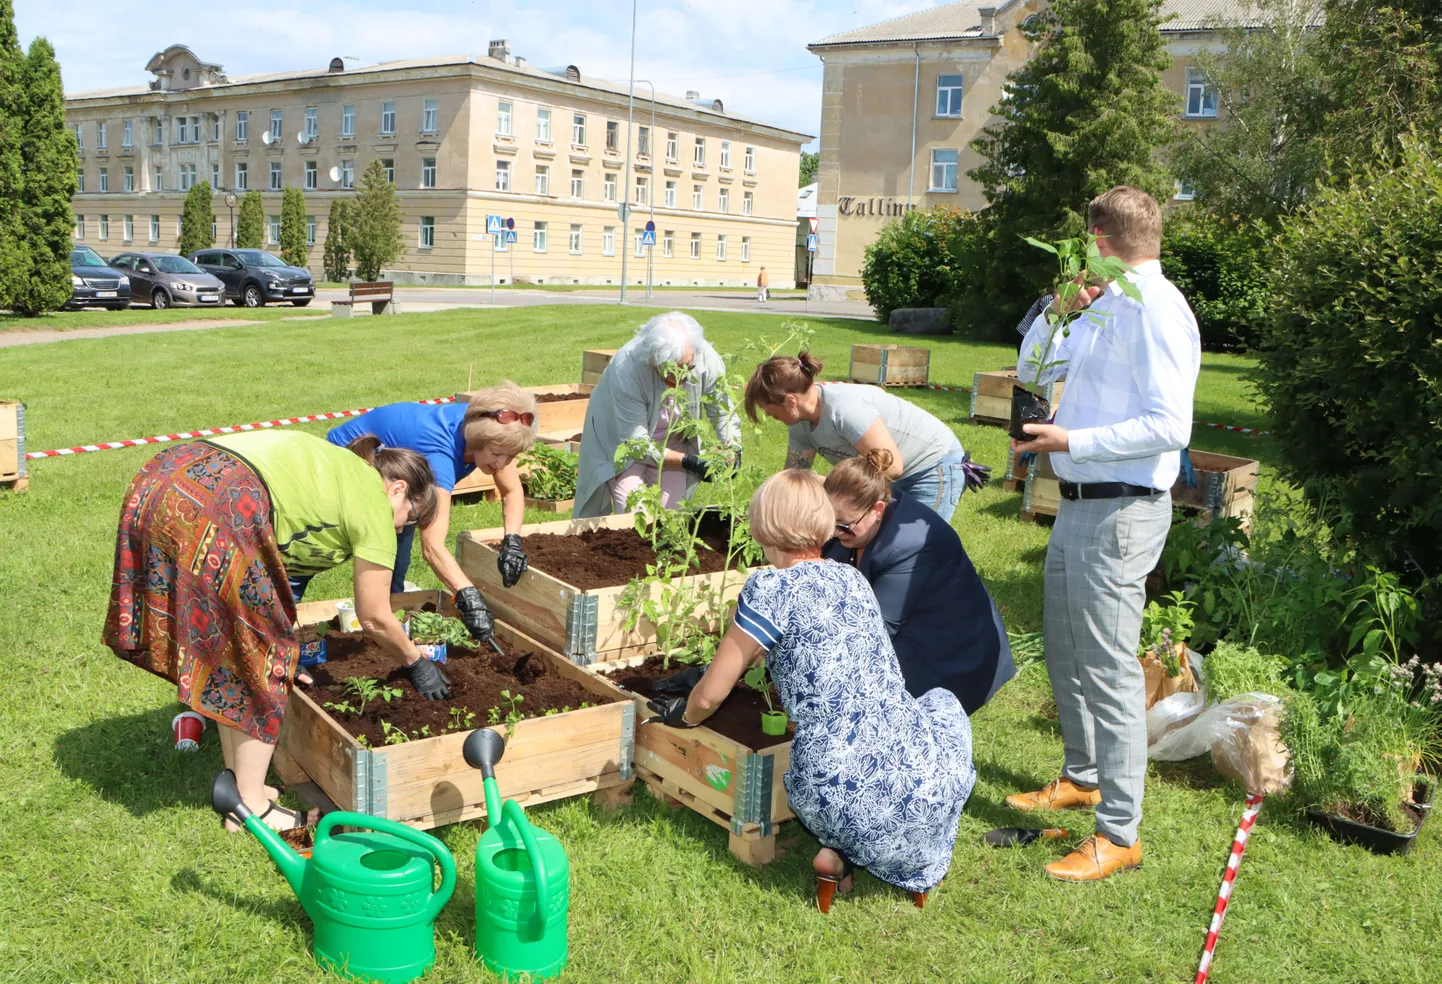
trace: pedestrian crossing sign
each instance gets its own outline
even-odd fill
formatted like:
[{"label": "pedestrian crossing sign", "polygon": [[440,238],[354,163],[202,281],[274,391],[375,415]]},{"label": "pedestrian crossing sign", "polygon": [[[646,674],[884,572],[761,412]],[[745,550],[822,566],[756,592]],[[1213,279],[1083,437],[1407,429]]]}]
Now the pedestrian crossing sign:
[{"label": "pedestrian crossing sign", "polygon": [[655,234],[653,230],[645,230],[642,234],[641,244],[644,246],[655,246]]},{"label": "pedestrian crossing sign", "polygon": [[487,233],[491,235],[496,235],[504,232],[502,216],[497,215],[487,215]]},{"label": "pedestrian crossing sign", "polygon": [[517,233],[513,230],[507,230],[505,234],[505,242],[508,244],[513,244],[517,242]]}]

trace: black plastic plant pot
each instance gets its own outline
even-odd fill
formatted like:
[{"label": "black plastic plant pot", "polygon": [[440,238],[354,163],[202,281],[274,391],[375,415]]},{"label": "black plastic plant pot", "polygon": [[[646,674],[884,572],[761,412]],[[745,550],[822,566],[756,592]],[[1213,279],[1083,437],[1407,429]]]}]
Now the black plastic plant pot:
[{"label": "black plastic plant pot", "polygon": [[1395,854],[1404,855],[1412,852],[1417,836],[1430,811],[1423,809],[1418,811],[1416,827],[1409,833],[1403,834],[1389,831],[1309,808],[1306,813],[1308,819],[1313,825],[1325,830],[1335,841],[1362,846],[1376,854],[1387,855]]},{"label": "black plastic plant pot", "polygon": [[1023,425],[1045,423],[1050,419],[1052,411],[1050,403],[1021,386],[1014,384],[1013,389],[1009,430],[1010,436],[1021,442],[1034,440],[1036,435],[1023,431]]}]

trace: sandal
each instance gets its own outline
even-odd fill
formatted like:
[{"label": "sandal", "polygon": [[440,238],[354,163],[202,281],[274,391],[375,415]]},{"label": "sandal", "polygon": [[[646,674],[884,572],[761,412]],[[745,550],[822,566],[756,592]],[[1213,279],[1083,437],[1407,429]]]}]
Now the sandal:
[{"label": "sandal", "polygon": [[842,859],[842,871],[840,875],[832,875],[816,874],[816,888],[818,909],[824,914],[828,913],[835,895],[841,883],[854,875],[855,867],[851,860],[843,854],[836,852]]},{"label": "sandal", "polygon": [[[278,826],[266,824],[272,830],[278,833],[288,830],[301,829],[314,826],[309,817],[309,810],[297,811],[280,806],[276,800],[271,800],[265,811],[255,816],[263,822],[273,811],[291,819],[288,826]],[[232,814],[226,814],[219,818],[223,828],[227,822],[236,823],[238,831],[245,829],[245,825]]]}]

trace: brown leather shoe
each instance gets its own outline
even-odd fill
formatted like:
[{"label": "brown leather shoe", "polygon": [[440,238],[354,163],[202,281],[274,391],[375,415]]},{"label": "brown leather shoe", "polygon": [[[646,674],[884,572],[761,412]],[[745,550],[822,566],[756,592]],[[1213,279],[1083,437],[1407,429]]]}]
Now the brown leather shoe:
[{"label": "brown leather shoe", "polygon": [[1045,868],[1048,875],[1056,880],[1070,882],[1092,882],[1102,880],[1119,871],[1136,869],[1141,865],[1142,849],[1140,840],[1130,847],[1122,847],[1113,843],[1104,835],[1097,834],[1084,840],[1075,850],[1061,860],[1048,864]]},{"label": "brown leather shoe", "polygon": [[1069,809],[1097,806],[1102,798],[1099,789],[1087,789],[1076,785],[1069,779],[1063,777],[1053,781],[1039,791],[1014,794],[1005,798],[1006,805],[1020,811],[1030,811],[1044,809]]}]

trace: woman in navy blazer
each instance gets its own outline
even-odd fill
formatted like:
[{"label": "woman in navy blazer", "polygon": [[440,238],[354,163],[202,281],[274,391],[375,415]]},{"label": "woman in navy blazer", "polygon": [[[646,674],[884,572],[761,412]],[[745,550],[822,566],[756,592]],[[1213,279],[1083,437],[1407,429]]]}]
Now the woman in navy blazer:
[{"label": "woman in navy blazer", "polygon": [[955,530],[927,505],[891,489],[885,473],[891,464],[887,450],[876,449],[837,464],[826,477],[825,488],[836,513],[836,536],[825,546],[822,556],[855,566],[873,587],[909,692],[916,697],[937,686],[954,692],[970,716],[1016,673],[1001,616],[965,551]]}]

